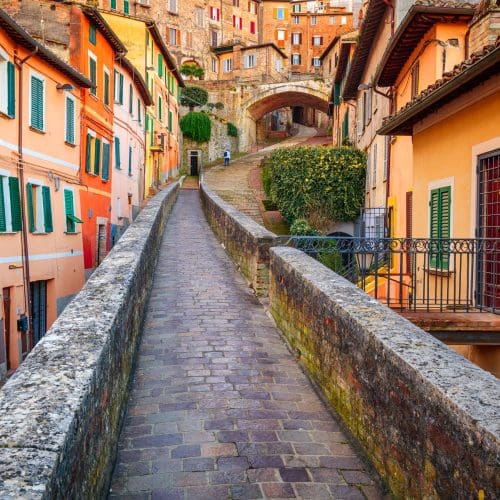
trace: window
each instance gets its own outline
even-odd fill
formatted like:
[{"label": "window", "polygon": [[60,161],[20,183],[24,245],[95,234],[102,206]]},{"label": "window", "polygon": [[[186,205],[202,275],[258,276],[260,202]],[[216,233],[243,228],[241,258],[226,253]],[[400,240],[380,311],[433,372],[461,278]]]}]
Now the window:
[{"label": "window", "polygon": [[383,181],[387,181],[388,179],[388,168],[389,164],[390,146],[390,136],[384,136],[384,154],[383,175]]},{"label": "window", "polygon": [[377,144],[374,144],[373,149],[373,167],[372,184],[372,188],[376,188],[377,176],[377,161],[378,149]]},{"label": "window", "polygon": [[30,126],[34,129],[41,131],[45,131],[45,80],[41,77],[31,74],[30,81]]},{"label": "window", "polygon": [[177,0],[169,0],[169,12],[174,13],[178,13]]},{"label": "window", "polygon": [[311,25],[316,25],[317,23],[317,16],[311,16]]},{"label": "window", "polygon": [[292,54],[292,65],[300,65],[301,63],[301,55],[299,54]]},{"label": "window", "polygon": [[34,183],[27,183],[26,187],[27,199],[27,209],[28,215],[29,231],[33,233],[49,233],[53,231],[50,187]]},{"label": "window", "polygon": [[293,24],[298,25],[300,22],[300,17],[298,16],[293,16]]},{"label": "window", "polygon": [[349,112],[350,111],[346,110],[344,116],[342,124],[342,144],[345,144],[347,140],[348,142],[349,136]]},{"label": "window", "polygon": [[233,27],[238,29],[241,30],[243,29],[243,19],[240,17],[233,15]]},{"label": "window", "polygon": [[314,57],[311,62],[313,67],[321,67],[321,59],[318,57]]},{"label": "window", "polygon": [[[430,195],[430,238],[434,240],[437,239],[446,239],[450,238],[451,217],[451,186],[447,186],[431,190]],[[447,246],[446,242],[434,241],[431,243],[430,266],[439,269],[448,269],[449,265],[449,254],[447,251]]]},{"label": "window", "polygon": [[256,55],[254,54],[248,54],[243,57],[244,68],[249,69],[247,68],[252,68],[256,67]]},{"label": "window", "polygon": [[233,0],[233,2],[232,2],[234,7],[238,7],[239,9],[240,5],[240,1],[238,0]]},{"label": "window", "polygon": [[346,16],[342,16],[341,19],[341,25],[343,25],[347,24],[347,18]]},{"label": "window", "polygon": [[292,45],[298,45],[302,44],[302,34],[300,33],[292,33]]},{"label": "window", "polygon": [[280,20],[284,20],[285,18],[285,9],[283,8],[275,8],[274,11],[274,18]]},{"label": "window", "polygon": [[177,29],[173,28],[169,28],[169,43],[174,46],[177,45]]},{"label": "window", "polygon": [[331,25],[335,24],[335,16],[330,16],[329,19],[329,24]]},{"label": "window", "polygon": [[162,121],[163,117],[163,105],[161,96],[158,96],[157,103],[157,115],[160,122]]},{"label": "window", "polygon": [[210,19],[213,21],[220,21],[220,10],[219,8],[211,7],[209,9]]},{"label": "window", "polygon": [[275,62],[275,69],[278,73],[279,72],[282,70],[282,59],[280,57],[276,57]]},{"label": "window", "polygon": [[137,98],[137,119],[139,124],[143,123],[142,122],[142,117],[141,102],[139,98]]},{"label": "window", "polygon": [[292,7],[292,12],[295,13],[300,13],[301,11],[301,5],[299,2],[298,4],[294,4]]},{"label": "window", "polygon": [[186,32],[185,39],[185,44],[187,48],[192,48],[193,46],[193,36],[192,32]]},{"label": "window", "polygon": [[128,155],[128,174],[131,178],[132,174],[132,159],[133,155],[132,146],[129,146]]},{"label": "window", "polygon": [[214,30],[211,30],[211,46],[213,47],[217,47],[218,45],[218,32]]},{"label": "window", "polygon": [[196,22],[198,27],[204,27],[204,9],[200,7],[196,7],[195,11],[196,13]]},{"label": "window", "polygon": [[418,96],[419,90],[419,63],[417,62],[413,67],[411,71],[411,98],[413,99]]},{"label": "window", "polygon": [[90,89],[90,94],[96,96],[97,94],[97,59],[93,54],[89,53],[89,78],[92,83],[92,87]]},{"label": "window", "polygon": [[10,177],[0,173],[0,232],[14,232],[21,231],[22,227],[20,194],[19,181],[16,177]]},{"label": "window", "polygon": [[255,34],[256,32],[256,25],[255,21],[250,21],[250,32],[251,34]]},{"label": "window", "polygon": [[75,214],[74,195],[73,190],[69,189],[63,189],[66,224],[66,233],[76,233],[76,223],[83,223],[77,216],[76,218]]},{"label": "window", "polygon": [[95,25],[91,24],[89,28],[89,42],[96,46],[97,43],[97,34]]},{"label": "window", "polygon": [[365,189],[368,194],[370,187],[370,185],[371,163],[371,156],[369,150],[367,153],[367,159],[366,176]]},{"label": "window", "polygon": [[110,3],[110,7],[112,10],[116,10],[117,8],[117,4],[116,0],[111,0]]},{"label": "window", "polygon": [[109,71],[105,69],[104,72],[104,93],[103,100],[105,105],[109,106],[110,102],[110,75]]},{"label": "window", "polygon": [[173,133],[173,114],[171,110],[169,110],[168,119],[168,128],[170,133]]},{"label": "window", "polygon": [[323,37],[321,36],[313,36],[312,39],[312,45],[315,46],[321,46],[323,43]]},{"label": "window", "polygon": [[133,97],[134,99],[133,91],[133,87],[131,82],[129,85],[129,114],[132,115],[133,115]]},{"label": "window", "polygon": [[248,9],[251,14],[257,14],[257,7],[255,2],[254,1],[250,1],[249,4],[249,9]]},{"label": "window", "polygon": [[129,6],[129,0],[124,0],[124,12],[125,14],[129,14],[130,9]]},{"label": "window", "polygon": [[96,137],[95,133],[89,131],[87,135],[86,154],[85,171],[90,174],[95,175],[99,175],[100,169],[101,140]]},{"label": "window", "polygon": [[110,156],[110,143],[103,139],[102,148],[102,179],[107,181],[109,178]]},{"label": "window", "polygon": [[15,116],[15,66],[9,59],[7,53],[0,48],[0,111],[13,119]]},{"label": "window", "polygon": [[231,72],[233,69],[233,59],[231,58],[227,59],[226,58],[223,62],[223,71],[227,73],[227,72]]},{"label": "window", "polygon": [[123,104],[123,90],[124,78],[123,74],[115,70],[114,73],[114,102],[118,104]]},{"label": "window", "polygon": [[371,89],[366,91],[365,91],[363,95],[363,122],[365,128],[369,123],[370,123],[372,114],[372,93]]},{"label": "window", "polygon": [[120,139],[117,135],[114,140],[115,152],[115,168],[119,170],[121,169],[121,152]]},{"label": "window", "polygon": [[278,47],[284,47],[285,45],[286,35],[286,31],[281,29],[276,31],[276,38]]},{"label": "window", "polygon": [[65,98],[65,142],[69,144],[75,144],[75,99],[71,94],[67,94]]},{"label": "window", "polygon": [[218,60],[214,58],[212,58],[211,61],[211,66],[212,72],[217,73],[218,73]]}]

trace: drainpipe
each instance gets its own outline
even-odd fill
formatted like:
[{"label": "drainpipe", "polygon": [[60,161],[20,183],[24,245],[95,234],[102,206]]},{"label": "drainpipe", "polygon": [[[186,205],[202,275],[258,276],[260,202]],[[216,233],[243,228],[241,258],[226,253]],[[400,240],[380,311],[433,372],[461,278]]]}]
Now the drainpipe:
[{"label": "drainpipe", "polygon": [[18,85],[18,171],[20,186],[21,210],[22,227],[21,234],[23,265],[23,277],[24,281],[26,314],[28,318],[27,347],[28,354],[32,348],[33,336],[33,324],[31,310],[32,302],[30,286],[29,252],[28,243],[26,215],[25,204],[26,203],[25,196],[24,168],[23,151],[23,65],[39,51],[37,46],[35,49],[25,57],[21,59],[15,55],[14,62],[19,72]]},{"label": "drainpipe", "polygon": [[395,27],[395,13],[394,6],[391,1],[392,0],[383,0],[386,6],[388,6],[391,10],[391,36],[394,35]]}]

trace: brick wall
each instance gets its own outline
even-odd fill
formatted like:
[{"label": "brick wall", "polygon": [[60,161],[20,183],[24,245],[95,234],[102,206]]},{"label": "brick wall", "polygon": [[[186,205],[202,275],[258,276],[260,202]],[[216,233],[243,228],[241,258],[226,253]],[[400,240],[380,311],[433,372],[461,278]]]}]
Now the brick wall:
[{"label": "brick wall", "polygon": [[142,317],[146,306],[164,226],[178,193],[178,183],[159,193],[151,200],[77,296],[0,392],[0,498],[105,498],[108,492],[110,475],[115,459],[119,432],[125,413],[128,394],[128,384],[140,333]]},{"label": "brick wall", "polygon": [[308,373],[357,439],[380,474],[387,482],[393,496],[397,498],[495,498],[500,490],[500,450],[498,412],[500,401],[500,381],[468,361],[428,334],[373,299],[356,287],[298,250],[287,248],[271,248],[269,297],[272,314]]},{"label": "brick wall", "polygon": [[243,214],[224,201],[202,182],[200,192],[203,209],[210,225],[230,256],[237,265],[259,297],[267,295],[269,275],[269,249],[273,244],[276,238],[275,234],[265,229],[249,217]]}]

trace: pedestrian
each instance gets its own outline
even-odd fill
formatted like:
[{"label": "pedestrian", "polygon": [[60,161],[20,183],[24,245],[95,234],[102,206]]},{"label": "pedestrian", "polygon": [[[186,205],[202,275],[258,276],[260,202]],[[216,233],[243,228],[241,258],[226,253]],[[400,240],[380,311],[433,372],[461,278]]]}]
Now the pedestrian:
[{"label": "pedestrian", "polygon": [[224,152],[224,166],[228,166],[230,162],[231,157],[231,153],[229,149],[226,149]]}]

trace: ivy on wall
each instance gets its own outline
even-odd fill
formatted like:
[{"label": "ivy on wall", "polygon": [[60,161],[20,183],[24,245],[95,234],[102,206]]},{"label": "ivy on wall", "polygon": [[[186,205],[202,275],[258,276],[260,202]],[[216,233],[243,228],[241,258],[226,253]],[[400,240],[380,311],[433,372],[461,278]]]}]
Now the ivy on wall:
[{"label": "ivy on wall", "polygon": [[299,219],[304,219],[313,226],[320,226],[317,222],[338,221],[353,221],[358,217],[364,200],[364,191],[366,164],[366,153],[354,148],[304,147],[277,149],[266,162],[263,172],[263,184],[268,198],[277,205],[284,217],[291,223]]},{"label": "ivy on wall", "polygon": [[198,142],[208,142],[211,137],[211,129],[212,125],[209,117],[206,113],[200,112],[190,112],[180,120],[180,127],[184,136]]},{"label": "ivy on wall", "polygon": [[238,137],[238,130],[236,126],[233,123],[229,122],[227,124],[227,134],[232,137]]}]

